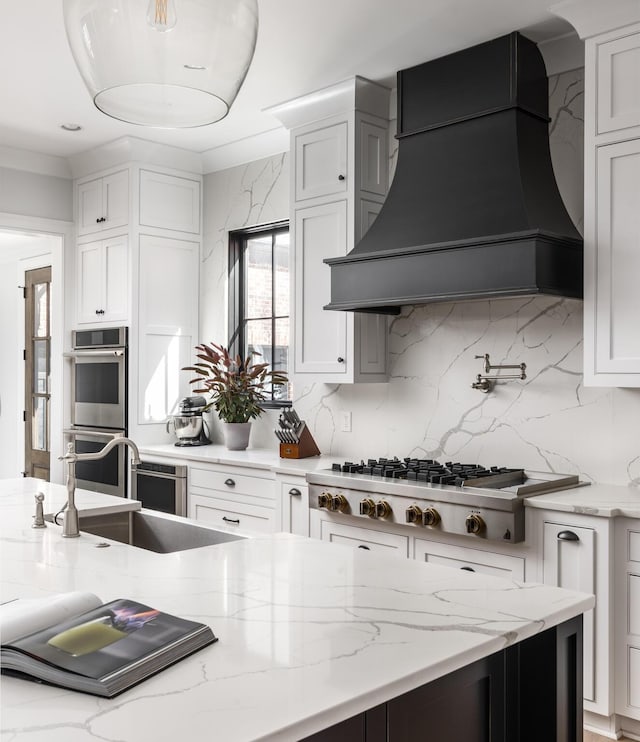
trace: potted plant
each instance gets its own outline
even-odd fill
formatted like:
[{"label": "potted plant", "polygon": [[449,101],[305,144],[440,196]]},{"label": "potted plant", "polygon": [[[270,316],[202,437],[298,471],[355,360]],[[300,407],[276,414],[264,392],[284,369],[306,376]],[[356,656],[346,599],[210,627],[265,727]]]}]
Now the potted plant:
[{"label": "potted plant", "polygon": [[261,403],[268,399],[268,392],[271,385],[284,385],[288,381],[286,373],[281,371],[268,370],[268,363],[256,363],[254,359],[259,353],[249,353],[245,359],[239,355],[232,357],[226,347],[213,343],[196,345],[198,362],[182,369],[195,372],[198,376],[190,380],[191,384],[197,385],[193,392],[210,395],[211,400],[206,409],[214,407],[224,425],[225,444],[231,450],[245,450],[248,444],[252,419],[259,417],[263,411]]}]

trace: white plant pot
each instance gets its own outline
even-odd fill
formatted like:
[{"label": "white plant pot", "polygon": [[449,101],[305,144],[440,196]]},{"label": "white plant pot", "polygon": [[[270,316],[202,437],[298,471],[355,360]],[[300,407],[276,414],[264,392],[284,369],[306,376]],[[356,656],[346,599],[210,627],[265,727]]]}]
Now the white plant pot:
[{"label": "white plant pot", "polygon": [[251,422],[241,423],[226,423],[222,423],[226,448],[230,450],[245,450],[248,446],[251,429]]}]

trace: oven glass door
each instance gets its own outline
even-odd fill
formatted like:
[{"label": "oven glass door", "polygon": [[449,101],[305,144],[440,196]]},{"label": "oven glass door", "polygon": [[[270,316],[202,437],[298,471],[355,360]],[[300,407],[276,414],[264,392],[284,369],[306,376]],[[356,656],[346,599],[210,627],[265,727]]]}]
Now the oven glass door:
[{"label": "oven glass door", "polygon": [[114,351],[102,353],[85,351],[84,353],[73,358],[72,389],[73,406],[72,411],[72,423],[77,426],[86,426],[122,429],[126,429],[126,366],[124,350],[117,355]]},{"label": "oven glass door", "polygon": [[[76,466],[76,473],[77,487],[93,491],[119,496],[126,497],[127,466],[126,446],[115,446],[104,458],[94,461],[77,461]],[[89,431],[68,431],[68,437],[74,444],[76,453],[94,453],[99,451],[113,438],[115,433],[122,434],[121,429],[96,433]]]}]

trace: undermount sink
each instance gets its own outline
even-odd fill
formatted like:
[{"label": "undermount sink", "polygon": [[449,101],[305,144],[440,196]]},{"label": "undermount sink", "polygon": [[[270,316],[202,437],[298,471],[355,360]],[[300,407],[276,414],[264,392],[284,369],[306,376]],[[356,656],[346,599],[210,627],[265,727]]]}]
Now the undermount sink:
[{"label": "undermount sink", "polygon": [[92,515],[80,513],[79,520],[80,531],[159,553],[172,553],[239,540],[245,537],[203,526],[196,525],[186,520],[146,510]]}]

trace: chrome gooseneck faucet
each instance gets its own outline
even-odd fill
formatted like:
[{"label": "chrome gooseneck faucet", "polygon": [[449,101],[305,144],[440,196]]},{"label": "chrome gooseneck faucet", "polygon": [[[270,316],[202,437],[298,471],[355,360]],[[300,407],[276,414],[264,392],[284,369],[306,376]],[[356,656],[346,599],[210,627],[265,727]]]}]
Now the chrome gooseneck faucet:
[{"label": "chrome gooseneck faucet", "polygon": [[67,476],[66,485],[68,496],[64,511],[62,537],[71,538],[80,536],[78,511],[75,505],[76,473],[76,462],[99,460],[103,458],[114,448],[119,445],[128,445],[132,450],[132,465],[140,465],[139,450],[134,441],[122,435],[117,435],[100,450],[94,453],[85,453],[79,454],[75,452],[73,442],[69,443],[67,447],[67,453],[59,459],[67,462]]}]

